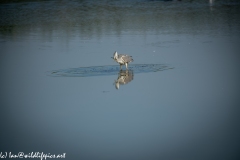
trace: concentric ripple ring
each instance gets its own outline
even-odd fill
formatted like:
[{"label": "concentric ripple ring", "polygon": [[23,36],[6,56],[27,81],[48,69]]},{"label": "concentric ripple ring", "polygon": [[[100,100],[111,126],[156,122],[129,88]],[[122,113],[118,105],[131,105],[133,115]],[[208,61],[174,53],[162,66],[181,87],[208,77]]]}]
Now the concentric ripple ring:
[{"label": "concentric ripple ring", "polygon": [[[103,76],[116,75],[118,74],[120,70],[119,65],[108,65],[104,66],[99,66],[81,67],[77,68],[61,69],[48,72],[49,77],[50,76],[59,77],[82,77],[99,76]],[[175,69],[173,68],[163,64],[133,64],[129,66],[129,70],[130,70],[134,72],[134,74],[141,73],[145,73],[162,71],[171,69]]]}]

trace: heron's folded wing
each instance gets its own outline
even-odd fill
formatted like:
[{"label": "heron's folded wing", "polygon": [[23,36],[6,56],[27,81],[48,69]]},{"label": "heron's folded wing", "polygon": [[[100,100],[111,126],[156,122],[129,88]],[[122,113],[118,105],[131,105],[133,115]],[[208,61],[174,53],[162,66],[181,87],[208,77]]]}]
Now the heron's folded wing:
[{"label": "heron's folded wing", "polygon": [[124,62],[128,62],[126,63],[131,62],[133,61],[133,60],[131,56],[126,55],[122,55],[122,60],[123,58]]}]

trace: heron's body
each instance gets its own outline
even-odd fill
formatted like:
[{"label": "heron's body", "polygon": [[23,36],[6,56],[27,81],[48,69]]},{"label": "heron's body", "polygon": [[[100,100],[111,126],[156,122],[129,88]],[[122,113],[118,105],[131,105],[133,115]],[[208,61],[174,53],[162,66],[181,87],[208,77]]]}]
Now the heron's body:
[{"label": "heron's body", "polygon": [[120,68],[122,69],[122,65],[125,65],[126,67],[126,69],[128,69],[127,65],[129,65],[127,64],[133,61],[132,56],[131,56],[124,54],[119,54],[116,52],[115,51],[113,58],[116,62],[120,64]]}]

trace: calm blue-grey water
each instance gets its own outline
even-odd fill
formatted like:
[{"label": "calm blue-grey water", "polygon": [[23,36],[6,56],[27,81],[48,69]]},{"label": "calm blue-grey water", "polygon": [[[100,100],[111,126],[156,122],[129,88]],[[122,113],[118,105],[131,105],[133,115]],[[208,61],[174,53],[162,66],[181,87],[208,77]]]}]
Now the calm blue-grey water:
[{"label": "calm blue-grey water", "polygon": [[[1,124],[0,135],[0,153],[11,152],[15,154],[37,152],[56,154],[66,153],[66,160],[130,160],[215,159],[236,159],[240,158],[239,150],[240,146],[240,129],[239,125],[240,103],[240,3],[234,0],[184,0],[180,1],[140,0],[128,1],[124,0],[102,1],[90,0],[50,1],[0,1],[0,120]],[[120,70],[118,64],[111,59],[115,51],[131,55],[135,61],[129,64],[129,70]]]}]

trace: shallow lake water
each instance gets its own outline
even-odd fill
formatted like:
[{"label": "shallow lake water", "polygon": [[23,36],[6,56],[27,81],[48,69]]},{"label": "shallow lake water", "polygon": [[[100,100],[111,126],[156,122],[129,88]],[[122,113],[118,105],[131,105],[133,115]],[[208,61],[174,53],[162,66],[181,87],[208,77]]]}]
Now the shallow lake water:
[{"label": "shallow lake water", "polygon": [[[124,0],[102,1],[91,0],[49,1],[31,1],[0,1],[0,102],[1,110],[0,153],[39,152],[54,154],[66,153],[66,159],[80,159],[89,160],[102,159],[106,160],[131,159],[153,160],[160,159],[238,159],[240,144],[239,110],[240,104],[240,71],[240,5],[238,1],[228,0],[192,1],[188,0],[176,1],[138,0],[128,1]],[[115,51],[131,55],[134,60],[126,71],[125,66],[120,71],[120,66],[111,58]]]}]

